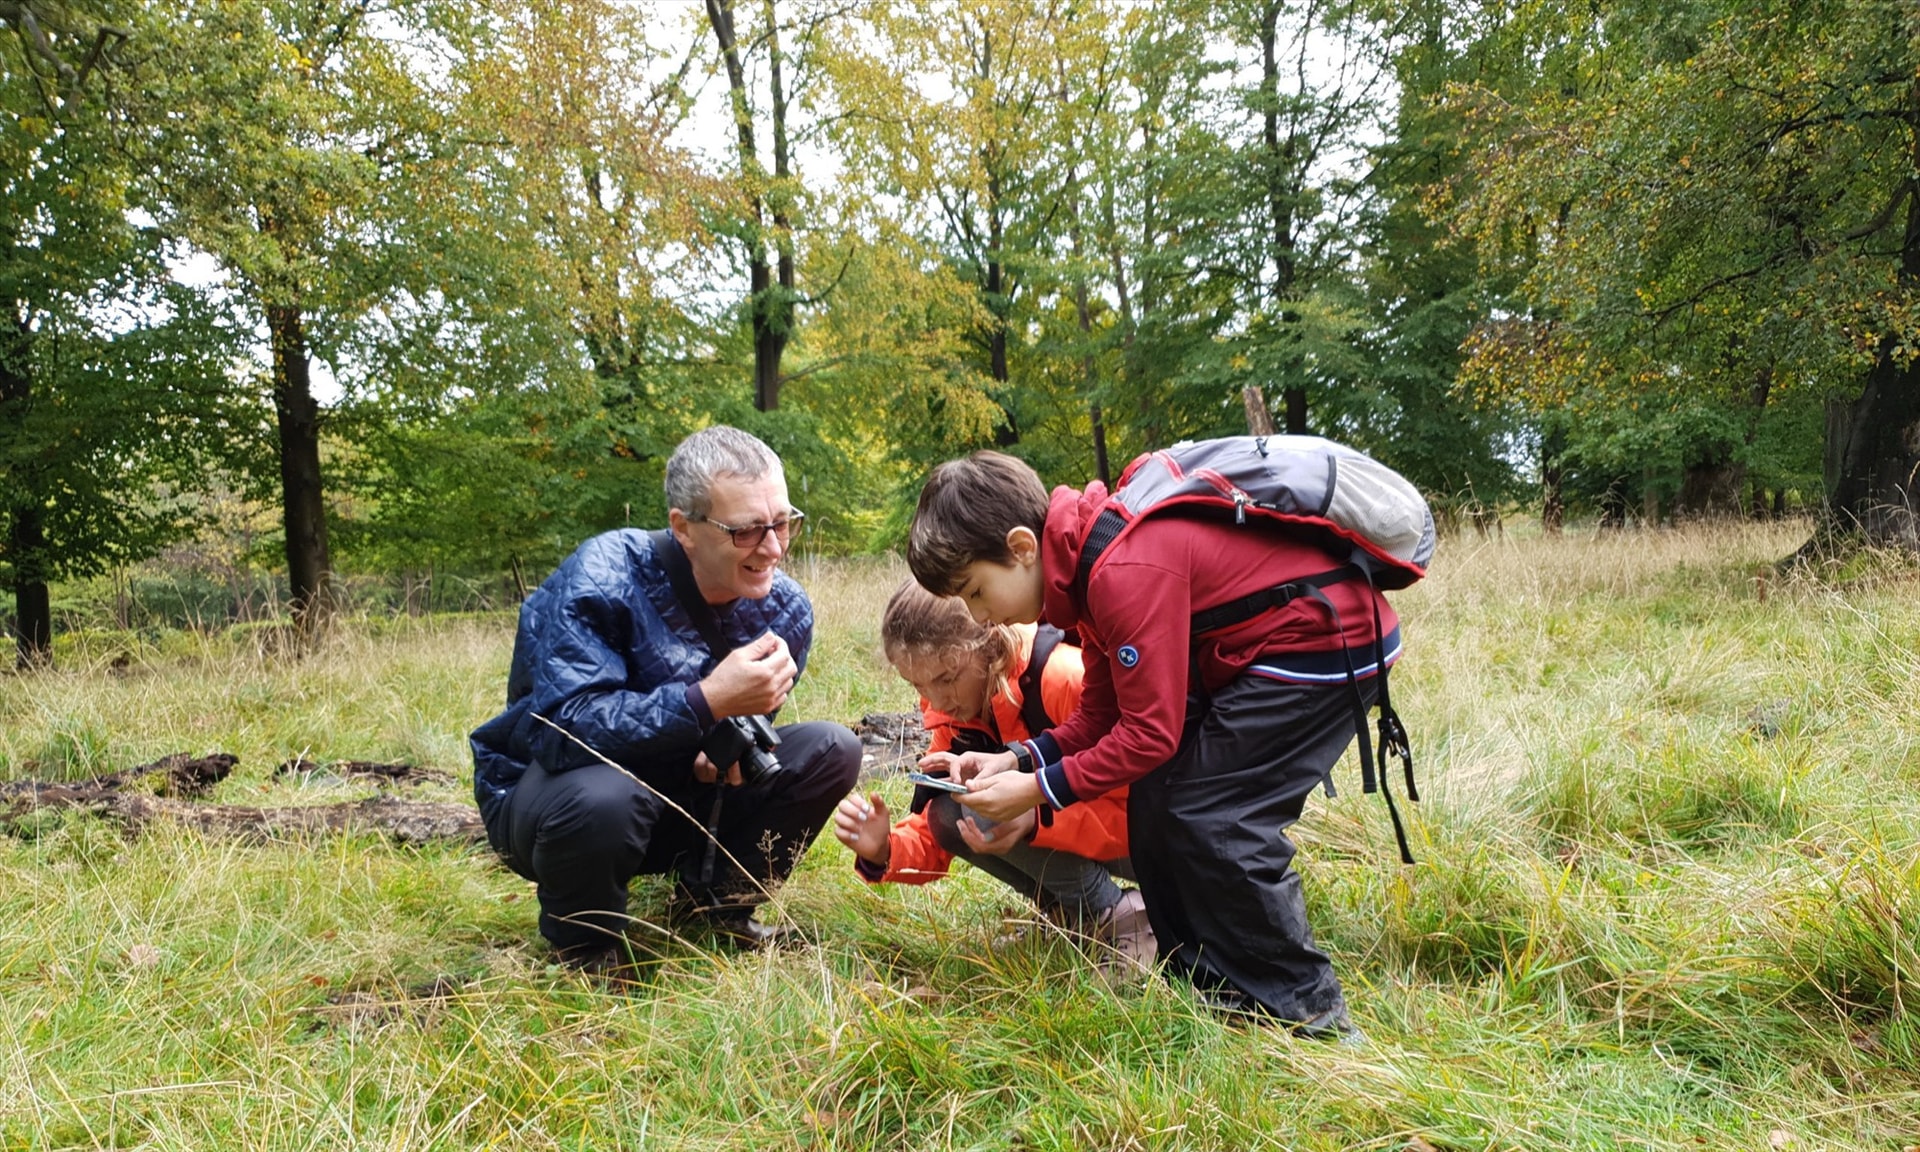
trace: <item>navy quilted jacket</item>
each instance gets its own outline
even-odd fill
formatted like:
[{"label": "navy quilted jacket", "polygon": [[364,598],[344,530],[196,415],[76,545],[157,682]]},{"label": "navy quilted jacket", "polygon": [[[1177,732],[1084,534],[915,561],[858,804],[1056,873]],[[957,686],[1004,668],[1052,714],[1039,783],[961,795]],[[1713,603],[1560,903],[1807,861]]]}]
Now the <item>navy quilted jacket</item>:
[{"label": "navy quilted jacket", "polygon": [[[704,733],[685,691],[718,663],[675,595],[650,533],[625,528],[599,535],[582,544],[522,605],[508,683],[507,710],[472,733],[476,798],[488,825],[531,761],[551,771],[563,771],[595,760],[587,751],[533,716],[543,715],[615,762],[631,765],[662,758],[691,762]],[[785,639],[797,664],[804,670],[811,638],[812,608],[803,590],[783,571],[767,597],[714,608],[723,634],[738,648],[771,630]]]}]

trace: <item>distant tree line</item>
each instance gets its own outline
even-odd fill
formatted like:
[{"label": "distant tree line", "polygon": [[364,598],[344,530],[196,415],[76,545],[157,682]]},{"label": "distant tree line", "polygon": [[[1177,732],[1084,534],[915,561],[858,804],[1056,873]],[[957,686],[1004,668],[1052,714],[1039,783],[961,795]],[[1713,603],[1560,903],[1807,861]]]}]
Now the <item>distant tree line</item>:
[{"label": "distant tree line", "polygon": [[1920,10],[1902,0],[1475,3],[1468,0],[1084,0],[717,0],[672,7],[589,0],[167,0],[0,0],[0,583],[10,590],[20,663],[50,653],[49,585],[151,556],[206,523],[219,492],[278,510],[273,545],[301,629],[324,627],[335,572],[539,573],[593,530],[660,521],[663,457],[686,432],[716,420],[748,427],[781,451],[816,547],[859,551],[896,542],[916,484],[936,460],[988,445],[1015,452],[1063,483],[1108,476],[1146,446],[1262,425],[1347,440],[1401,468],[1454,523],[1531,507],[1550,531],[1575,514],[1614,524],[1701,515],[1819,514],[1806,554],[1863,539],[1915,546],[1920,410]]}]

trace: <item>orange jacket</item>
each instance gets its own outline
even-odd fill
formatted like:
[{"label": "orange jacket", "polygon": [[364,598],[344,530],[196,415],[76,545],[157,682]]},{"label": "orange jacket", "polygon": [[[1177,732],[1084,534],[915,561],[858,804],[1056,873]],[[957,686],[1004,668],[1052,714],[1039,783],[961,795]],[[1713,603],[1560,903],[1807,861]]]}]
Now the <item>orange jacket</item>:
[{"label": "orange jacket", "polygon": [[[1128,856],[1126,804],[1128,788],[1122,787],[1054,813],[1051,825],[1038,824],[1031,841],[1035,846],[1066,851],[1092,860],[1107,861]],[[1023,719],[1019,679],[1026,670],[1037,630],[1031,624],[1014,627],[1018,638],[1005,689],[991,697],[986,717],[963,724],[921,703],[924,725],[932,735],[930,753],[951,748],[957,729],[984,730],[1000,743],[1032,737]],[[936,843],[923,810],[896,823],[889,834],[889,863],[879,882],[926,883],[946,875],[953,857]],[[1061,642],[1054,649],[1039,679],[1045,712],[1057,722],[1065,720],[1079,702],[1083,672],[1080,649]]]}]

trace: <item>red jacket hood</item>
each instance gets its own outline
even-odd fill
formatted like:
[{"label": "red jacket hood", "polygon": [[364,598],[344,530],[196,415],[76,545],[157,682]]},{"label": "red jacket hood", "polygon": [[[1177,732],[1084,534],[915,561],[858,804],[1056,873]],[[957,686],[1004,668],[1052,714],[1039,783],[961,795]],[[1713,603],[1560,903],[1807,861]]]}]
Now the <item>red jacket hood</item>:
[{"label": "red jacket hood", "polygon": [[1079,625],[1079,611],[1073,593],[1081,549],[1087,530],[1107,500],[1108,490],[1102,482],[1092,481],[1082,492],[1063,485],[1053,490],[1044,527],[1041,552],[1044,586],[1042,615],[1046,622],[1064,630],[1075,628]]}]

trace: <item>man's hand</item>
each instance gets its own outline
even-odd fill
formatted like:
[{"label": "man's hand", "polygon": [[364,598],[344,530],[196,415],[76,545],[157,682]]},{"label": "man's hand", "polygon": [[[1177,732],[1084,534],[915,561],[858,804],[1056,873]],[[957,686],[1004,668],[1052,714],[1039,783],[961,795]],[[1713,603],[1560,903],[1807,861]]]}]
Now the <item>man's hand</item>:
[{"label": "man's hand", "polygon": [[957,825],[961,837],[973,852],[996,855],[1003,855],[1014,846],[1026,843],[1031,839],[1037,824],[1037,816],[1034,809],[1030,808],[1008,822],[997,824],[983,832],[971,819],[962,818]]},{"label": "man's hand", "polygon": [[[704,752],[697,752],[693,767],[695,779],[702,784],[713,784],[718,776],[718,769],[708,758]],[[737,762],[729,768],[726,780],[728,786],[739,786],[744,782]]]},{"label": "man's hand", "polygon": [[742,716],[771,714],[784,703],[797,677],[798,668],[784,639],[770,631],[746,646],[733,650],[699,683],[707,704],[715,719]]},{"label": "man's hand", "polygon": [[983,780],[1016,768],[1018,761],[1012,752],[970,752],[958,756],[948,753],[936,753],[922,759],[921,770],[933,773],[933,769],[926,766],[937,756],[946,758],[943,762],[954,780],[964,782]]},{"label": "man's hand", "polygon": [[1030,812],[1044,799],[1038,781],[1033,774],[1002,771],[986,780],[976,779],[970,783],[970,793],[954,796],[958,802],[1000,824],[1010,823],[1022,814]]},{"label": "man's hand", "polygon": [[890,813],[885,803],[876,792],[864,799],[856,793],[843,798],[834,812],[833,823],[835,836],[862,859],[877,867],[886,867],[890,859]]}]

